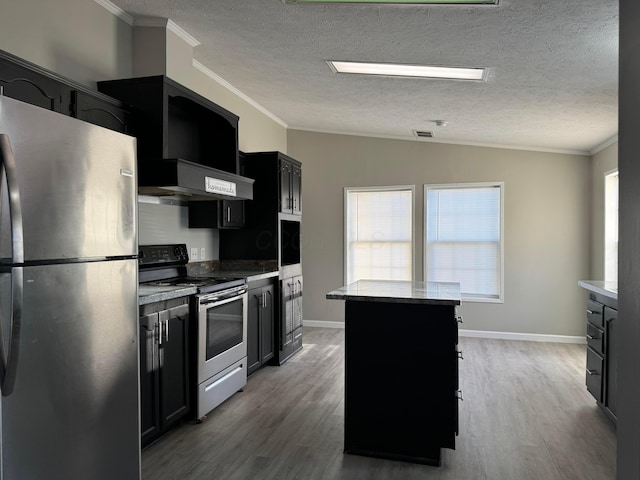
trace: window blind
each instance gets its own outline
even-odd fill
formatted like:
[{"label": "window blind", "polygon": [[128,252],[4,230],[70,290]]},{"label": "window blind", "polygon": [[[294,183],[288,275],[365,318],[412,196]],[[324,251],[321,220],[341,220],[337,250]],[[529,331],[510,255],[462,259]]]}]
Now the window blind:
[{"label": "window blind", "polygon": [[425,276],[428,281],[460,282],[463,299],[500,299],[502,294],[502,242],[501,183],[490,185],[465,185],[425,186],[426,237],[425,244]]},{"label": "window blind", "polygon": [[346,283],[351,283],[360,279],[406,280],[412,280],[413,226],[412,222],[413,210],[413,187],[381,187],[363,189],[349,188],[345,189],[345,271]]}]

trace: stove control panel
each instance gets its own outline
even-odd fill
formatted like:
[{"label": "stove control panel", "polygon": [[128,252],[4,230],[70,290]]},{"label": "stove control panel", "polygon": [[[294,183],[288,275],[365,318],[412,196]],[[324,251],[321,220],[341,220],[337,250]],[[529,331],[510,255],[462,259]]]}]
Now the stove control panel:
[{"label": "stove control panel", "polygon": [[143,245],[139,246],[139,265],[144,266],[158,266],[179,265],[188,264],[189,258],[186,244],[171,244],[169,245]]}]

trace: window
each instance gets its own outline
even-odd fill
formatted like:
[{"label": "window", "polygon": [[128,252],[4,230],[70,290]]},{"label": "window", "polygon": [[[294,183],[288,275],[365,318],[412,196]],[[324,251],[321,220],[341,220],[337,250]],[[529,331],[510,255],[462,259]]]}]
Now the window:
[{"label": "window", "polygon": [[389,187],[345,188],[345,283],[349,284],[360,279],[413,280],[413,206],[414,186],[409,186]]},{"label": "window", "polygon": [[461,286],[461,292],[463,300],[503,302],[503,228],[502,223],[503,183],[475,183],[471,184],[424,185],[425,211],[425,277],[426,281],[459,282]]},{"label": "window", "polygon": [[605,249],[604,258],[605,268],[604,281],[618,281],[618,184],[619,176],[617,171],[605,174]]}]

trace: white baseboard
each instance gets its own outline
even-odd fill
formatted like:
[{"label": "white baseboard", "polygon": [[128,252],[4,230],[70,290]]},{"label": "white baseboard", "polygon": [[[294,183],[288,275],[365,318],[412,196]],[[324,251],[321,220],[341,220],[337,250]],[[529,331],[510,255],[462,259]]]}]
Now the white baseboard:
[{"label": "white baseboard", "polygon": [[583,336],[567,336],[561,335],[539,334],[525,333],[503,332],[476,330],[467,330],[459,329],[459,336],[464,337],[473,337],[495,339],[517,340],[526,341],[546,342],[557,343],[586,344],[586,338]]},{"label": "white baseboard", "polygon": [[344,322],[330,321],[308,320],[303,320],[303,326],[311,327],[332,328],[344,329],[345,327]]},{"label": "white baseboard", "polygon": [[[463,337],[471,337],[496,339],[514,340],[559,343],[586,344],[586,340],[584,336],[571,336],[527,333],[503,332],[476,330],[467,330],[459,329],[459,335]],[[304,320],[303,325],[309,327],[332,328],[345,329],[345,322],[310,320]]]}]

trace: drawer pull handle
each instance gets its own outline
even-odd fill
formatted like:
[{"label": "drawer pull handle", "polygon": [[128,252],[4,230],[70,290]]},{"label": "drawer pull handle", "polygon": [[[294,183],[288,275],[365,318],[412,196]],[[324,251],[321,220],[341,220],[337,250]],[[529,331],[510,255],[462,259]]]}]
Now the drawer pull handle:
[{"label": "drawer pull handle", "polygon": [[457,351],[457,355],[458,359],[462,359],[460,360],[464,359],[462,351]]},{"label": "drawer pull handle", "polygon": [[594,314],[594,312],[588,309],[587,308],[587,313],[590,314]]},{"label": "drawer pull handle", "polygon": [[586,338],[590,340],[600,339],[598,338],[600,337],[595,337],[589,334],[586,334]]},{"label": "drawer pull handle", "polygon": [[597,371],[593,370],[591,370],[587,368],[586,371],[587,374],[591,376],[592,375],[597,375],[598,373]]},{"label": "drawer pull handle", "polygon": [[462,391],[461,389],[456,391],[456,398],[461,401],[465,400],[463,398]]},{"label": "drawer pull handle", "polygon": [[461,315],[457,315],[459,316],[456,316],[456,319],[457,323],[461,323],[460,324],[464,323],[463,321],[463,317]]}]

